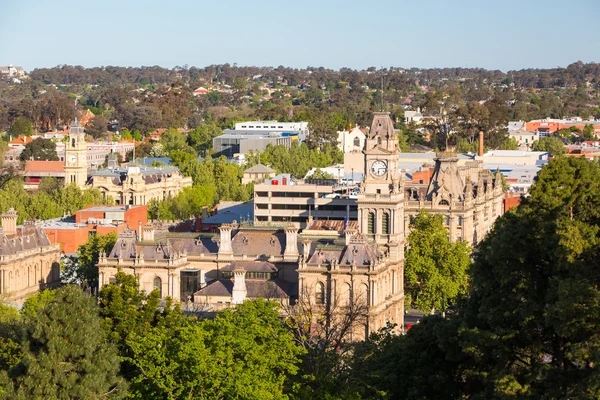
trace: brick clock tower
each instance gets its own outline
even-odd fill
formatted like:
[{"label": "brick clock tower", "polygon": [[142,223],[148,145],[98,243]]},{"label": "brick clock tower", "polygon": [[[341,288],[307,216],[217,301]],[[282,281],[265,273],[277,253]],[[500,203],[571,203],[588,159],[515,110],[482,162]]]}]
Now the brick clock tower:
[{"label": "brick clock tower", "polygon": [[65,187],[73,183],[77,185],[79,188],[83,189],[87,180],[87,150],[84,137],[85,135],[84,130],[76,117],[72,124],[71,124],[68,137],[68,141],[65,148]]},{"label": "brick clock tower", "polygon": [[359,233],[370,239],[374,240],[379,245],[388,247],[391,261],[401,262],[404,257],[404,199],[403,186],[404,182],[398,170],[398,156],[399,150],[398,139],[388,112],[376,112],[365,145],[364,155],[365,171],[364,179],[357,199],[358,207]]}]

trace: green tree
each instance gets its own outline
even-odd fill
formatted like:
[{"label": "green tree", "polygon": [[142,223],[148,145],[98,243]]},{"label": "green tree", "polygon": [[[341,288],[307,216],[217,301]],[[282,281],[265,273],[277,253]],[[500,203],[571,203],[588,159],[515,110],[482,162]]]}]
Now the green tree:
[{"label": "green tree", "polygon": [[107,341],[98,316],[98,307],[95,300],[85,295],[77,286],[67,286],[56,291],[55,298],[46,305],[38,308],[33,316],[26,319],[22,343],[23,359],[8,371],[5,398],[20,399],[61,399],[84,398],[122,398],[125,393],[125,385],[123,379],[119,377],[119,362],[116,347]]},{"label": "green tree", "polygon": [[594,125],[592,124],[586,124],[582,132],[583,136],[583,139],[587,141],[596,140],[596,136],[594,132]]},{"label": "green tree", "polygon": [[543,137],[538,140],[532,143],[532,151],[540,151],[549,152],[551,157],[556,157],[563,154],[567,151],[563,142],[559,138],[553,137]]},{"label": "green tree", "polygon": [[508,396],[526,398],[598,398],[600,394],[600,371],[595,367],[600,361],[600,335],[598,329],[600,318],[600,278],[598,274],[600,247],[600,184],[597,179],[600,169],[599,163],[580,158],[557,157],[541,169],[530,191],[530,197],[525,199],[515,212],[506,214],[496,222],[494,229],[479,246],[472,270],[472,289],[465,311],[466,325],[462,334],[463,350],[476,361],[467,375],[469,380],[479,381],[481,397],[496,398]]},{"label": "green tree", "polygon": [[[196,154],[195,150],[187,144],[186,137],[181,133],[174,128],[170,128],[162,134],[159,143],[162,144],[165,153],[169,154],[174,151],[180,151],[188,153],[195,156]],[[155,155],[158,157],[161,155]]]},{"label": "green tree", "polygon": [[58,161],[59,159],[56,152],[56,144],[52,140],[40,138],[36,138],[36,139],[26,145],[20,156],[20,161],[35,160],[54,161]]},{"label": "green tree", "polygon": [[299,357],[305,351],[295,344],[292,335],[285,327],[278,311],[278,304],[260,299],[252,301],[247,301],[232,309],[227,309],[218,314],[214,320],[204,320],[201,325],[206,334],[206,342],[211,350],[212,362],[220,367],[213,370],[213,374],[206,381],[207,398],[275,399],[286,399],[284,392],[287,377],[298,372]]},{"label": "green tree", "polygon": [[87,287],[95,288],[98,284],[98,270],[97,266],[100,252],[108,253],[113,247],[117,239],[116,233],[112,232],[107,235],[94,235],[90,236],[86,244],[80,246],[77,254],[77,258],[71,258],[65,262],[61,276],[62,280],[68,283],[73,283]]},{"label": "green tree", "polygon": [[102,137],[107,130],[108,125],[109,121],[104,115],[95,115],[91,120],[85,127],[85,131],[95,139]]},{"label": "green tree", "polygon": [[11,130],[10,128],[9,132],[13,137],[26,136],[31,136],[33,131],[33,126],[31,120],[23,116],[19,116],[21,117],[16,118],[12,125]]},{"label": "green tree", "polygon": [[212,142],[213,138],[222,135],[223,131],[217,125],[213,123],[214,124],[202,125],[197,127],[193,130],[189,132],[187,140],[188,144],[195,149],[198,154],[202,155],[206,154],[207,151],[212,148]]},{"label": "green tree", "polygon": [[468,287],[468,272],[470,265],[470,249],[464,241],[449,242],[448,237],[449,233],[443,224],[443,216],[430,214],[422,210],[414,219],[411,225],[411,231],[408,238],[408,245],[405,263],[405,292],[409,295],[413,306],[427,313],[434,309],[443,310],[451,303],[457,301],[461,296],[465,295]]},{"label": "green tree", "polygon": [[330,174],[322,171],[320,168],[316,168],[312,175],[308,176],[307,179],[322,180],[327,180],[334,179],[333,175]]},{"label": "green tree", "polygon": [[125,128],[121,133],[120,135],[121,139],[127,140],[131,140],[132,139],[132,135],[129,129]]},{"label": "green tree", "polygon": [[518,150],[519,148],[519,144],[517,140],[511,137],[507,136],[502,143],[501,147],[499,148],[502,150]]}]

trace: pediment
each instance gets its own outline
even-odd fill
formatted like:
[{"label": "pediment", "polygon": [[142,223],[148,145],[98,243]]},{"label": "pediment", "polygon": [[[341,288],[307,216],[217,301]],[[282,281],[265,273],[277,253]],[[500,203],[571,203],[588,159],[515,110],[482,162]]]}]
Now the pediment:
[{"label": "pediment", "polygon": [[381,147],[376,147],[368,150],[366,150],[363,152],[367,155],[390,155],[395,154],[395,152],[387,150]]}]

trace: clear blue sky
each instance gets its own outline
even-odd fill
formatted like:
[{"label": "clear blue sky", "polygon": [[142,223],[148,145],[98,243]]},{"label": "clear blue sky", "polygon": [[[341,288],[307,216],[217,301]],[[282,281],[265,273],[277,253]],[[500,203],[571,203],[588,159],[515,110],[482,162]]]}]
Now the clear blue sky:
[{"label": "clear blue sky", "polygon": [[370,67],[479,67],[504,70],[564,66],[577,61],[600,62],[600,25],[597,20],[600,10],[600,0],[477,0],[383,0],[379,1],[331,0],[276,1],[270,0],[180,0],[176,1],[136,0],[51,0],[0,0],[0,65],[12,64],[22,66],[27,70],[64,64],[90,66],[114,65],[125,66],[159,65],[170,68],[179,65],[199,66],[227,63],[240,65],[305,67],[318,66],[337,69],[344,67],[360,69]]}]

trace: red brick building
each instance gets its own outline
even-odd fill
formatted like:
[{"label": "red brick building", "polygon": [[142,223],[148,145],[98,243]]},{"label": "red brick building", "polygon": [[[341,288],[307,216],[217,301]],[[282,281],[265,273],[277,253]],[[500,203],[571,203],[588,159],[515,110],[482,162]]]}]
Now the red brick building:
[{"label": "red brick building", "polygon": [[86,243],[91,234],[106,235],[112,232],[119,233],[128,227],[131,229],[136,230],[147,223],[147,206],[142,205],[132,206],[107,206],[101,205],[99,206],[91,206],[76,212],[74,222],[72,218],[68,219],[45,221],[42,226],[51,243],[59,243],[62,251],[67,254],[71,254],[76,253],[79,246]]}]

